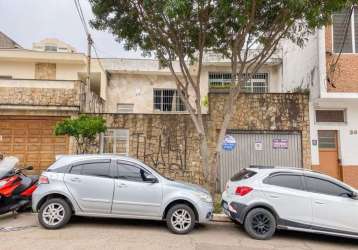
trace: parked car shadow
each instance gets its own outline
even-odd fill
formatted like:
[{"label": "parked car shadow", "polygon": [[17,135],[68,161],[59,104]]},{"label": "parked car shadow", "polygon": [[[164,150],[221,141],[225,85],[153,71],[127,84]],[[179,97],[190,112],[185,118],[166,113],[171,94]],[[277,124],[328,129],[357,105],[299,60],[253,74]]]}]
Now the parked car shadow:
[{"label": "parked car shadow", "polygon": [[[100,218],[92,217],[72,216],[70,223],[66,226],[72,226],[88,224],[95,225],[107,226],[130,227],[134,227],[151,228],[162,229],[168,232],[169,232],[167,229],[166,222],[164,221],[148,220],[138,219],[134,219],[112,218]],[[201,224],[196,224],[195,229],[205,228],[205,226]]]},{"label": "parked car shadow", "polygon": [[[343,246],[352,247],[352,245],[357,245],[358,247],[358,239],[347,238],[343,237],[334,236],[319,234],[295,231],[283,230],[276,230],[275,235],[274,234],[273,239],[277,238],[281,238],[287,240],[299,240],[306,241],[311,243],[315,243],[319,244],[325,242],[323,243],[330,244],[338,244]],[[241,233],[245,234],[245,236],[249,237],[242,226],[238,224],[233,224]]]}]

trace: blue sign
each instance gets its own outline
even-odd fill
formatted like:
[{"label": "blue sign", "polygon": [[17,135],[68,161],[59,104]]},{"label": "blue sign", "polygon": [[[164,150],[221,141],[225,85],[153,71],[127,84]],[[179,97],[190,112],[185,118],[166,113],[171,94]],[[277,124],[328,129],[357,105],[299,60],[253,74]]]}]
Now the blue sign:
[{"label": "blue sign", "polygon": [[236,141],[234,137],[229,135],[226,135],[224,138],[224,140],[222,146],[223,149],[228,151],[232,151],[235,147],[236,145]]}]

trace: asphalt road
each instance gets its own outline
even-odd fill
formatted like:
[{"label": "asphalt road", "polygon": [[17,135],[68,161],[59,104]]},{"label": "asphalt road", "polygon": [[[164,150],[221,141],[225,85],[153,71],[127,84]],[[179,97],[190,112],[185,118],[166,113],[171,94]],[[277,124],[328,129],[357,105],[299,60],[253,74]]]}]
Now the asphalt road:
[{"label": "asphalt road", "polygon": [[11,215],[0,216],[0,250],[17,249],[55,250],[64,249],[98,249],[103,250],[108,249],[155,250],[168,249],[197,250],[229,250],[233,249],[248,250],[306,250],[317,249],[321,250],[358,249],[358,240],[348,239],[285,231],[277,232],[273,239],[266,241],[257,241],[248,237],[240,226],[230,223],[215,223],[197,226],[191,234],[185,235],[174,235],[167,230],[163,222],[132,220],[106,219],[82,218],[76,217],[72,219],[69,225],[60,230],[46,230],[38,226],[36,214],[27,213],[19,215],[15,220]]}]

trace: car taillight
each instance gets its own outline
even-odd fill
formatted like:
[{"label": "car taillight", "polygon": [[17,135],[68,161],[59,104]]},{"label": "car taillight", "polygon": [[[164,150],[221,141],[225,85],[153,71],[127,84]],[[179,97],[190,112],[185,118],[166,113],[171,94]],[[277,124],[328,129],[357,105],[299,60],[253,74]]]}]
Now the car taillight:
[{"label": "car taillight", "polygon": [[40,184],[49,184],[49,180],[48,177],[44,176],[40,176],[38,182]]},{"label": "car taillight", "polygon": [[240,186],[236,188],[235,194],[240,196],[244,196],[253,190],[253,188],[246,186]]}]

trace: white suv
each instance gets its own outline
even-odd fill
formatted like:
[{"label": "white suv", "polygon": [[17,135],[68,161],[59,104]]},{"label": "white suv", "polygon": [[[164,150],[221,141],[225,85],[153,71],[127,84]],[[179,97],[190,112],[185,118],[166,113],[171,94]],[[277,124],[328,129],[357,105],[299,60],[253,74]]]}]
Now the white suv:
[{"label": "white suv", "polygon": [[247,233],[253,238],[262,240],[271,238],[276,229],[283,229],[325,234],[339,236],[358,238],[358,195],[357,190],[335,179],[323,174],[302,169],[258,166],[254,166],[242,170],[233,176],[226,186],[226,188],[222,196],[222,206],[226,214],[233,220],[243,225]]}]

